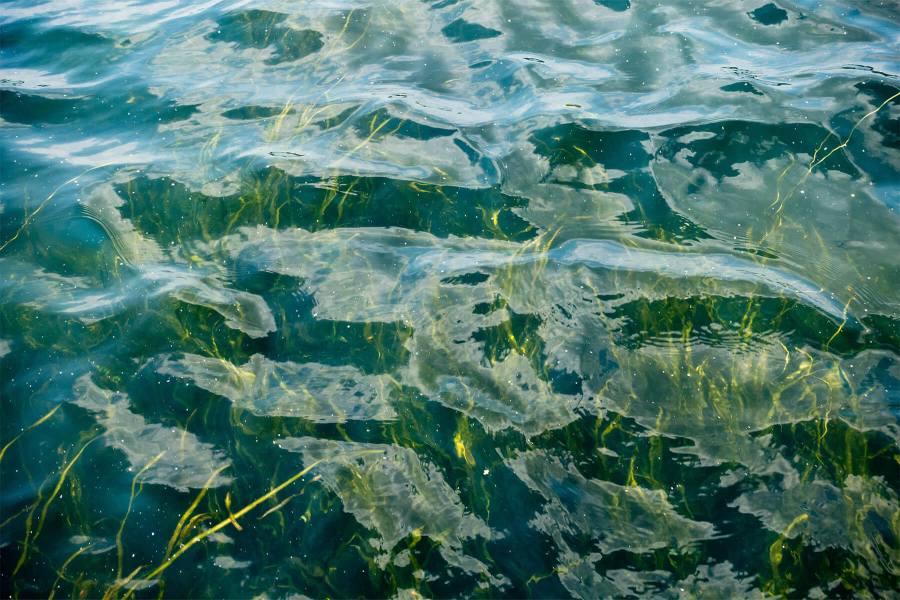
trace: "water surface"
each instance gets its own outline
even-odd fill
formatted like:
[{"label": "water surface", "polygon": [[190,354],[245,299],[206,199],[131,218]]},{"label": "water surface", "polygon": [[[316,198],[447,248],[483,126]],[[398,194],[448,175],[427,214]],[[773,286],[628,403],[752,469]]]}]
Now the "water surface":
[{"label": "water surface", "polygon": [[0,585],[3,597],[178,598],[635,598],[892,597],[900,587],[900,71],[897,52],[900,10],[881,0],[826,1],[464,0],[194,1],[4,2],[0,8],[0,358]]}]

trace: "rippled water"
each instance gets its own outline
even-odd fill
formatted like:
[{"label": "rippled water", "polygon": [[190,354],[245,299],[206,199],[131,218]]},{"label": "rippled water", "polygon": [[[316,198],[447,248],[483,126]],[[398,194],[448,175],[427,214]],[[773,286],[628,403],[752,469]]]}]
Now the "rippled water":
[{"label": "rippled water", "polygon": [[2,373],[0,575],[3,597],[208,598],[441,597],[632,598],[889,597],[900,592],[900,93],[900,9],[886,1],[431,0],[309,2],[58,0],[0,5],[0,184],[0,352]]}]

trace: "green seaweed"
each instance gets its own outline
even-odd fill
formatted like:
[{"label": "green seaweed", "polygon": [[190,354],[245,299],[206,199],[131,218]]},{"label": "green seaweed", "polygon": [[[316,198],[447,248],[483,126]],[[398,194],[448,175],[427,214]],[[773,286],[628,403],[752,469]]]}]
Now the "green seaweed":
[{"label": "green seaweed", "polygon": [[[885,252],[838,245],[837,234],[797,216],[799,188],[827,166],[835,188],[858,184],[864,170],[847,153],[869,122],[858,120],[831,146],[831,132],[810,123],[786,128],[736,121],[648,132],[603,130],[594,124],[547,125],[524,136],[539,166],[529,187],[502,181],[478,187],[368,175],[339,164],[330,172],[298,175],[290,161],[262,165],[257,158],[228,173],[226,188],[202,189],[171,174],[118,172],[90,185],[66,223],[84,231],[89,254],[68,257],[44,217],[65,185],[29,209],[5,237],[0,309],[3,397],[0,412],[3,586],[13,597],[222,597],[234,594],[257,597],[644,597],[887,596],[900,577],[897,391],[900,380],[900,328],[890,291],[897,266]],[[273,138],[338,132],[349,137],[334,161],[377,155],[365,141],[451,144],[474,164],[485,158],[452,127],[407,118],[394,107],[367,112],[343,105],[318,118],[313,106],[239,110],[227,118],[267,118]],[[234,35],[210,39],[275,51],[286,62],[317,44],[288,35],[287,17],[254,10],[222,21]],[[750,232],[703,213],[703,190],[749,174],[749,165],[766,175],[748,198],[771,209]],[[806,257],[791,288],[753,274],[789,272],[796,257]],[[864,88],[883,106],[894,97],[881,88]],[[341,19],[353,40],[367,23]],[[876,134],[895,122],[878,114]]]}]

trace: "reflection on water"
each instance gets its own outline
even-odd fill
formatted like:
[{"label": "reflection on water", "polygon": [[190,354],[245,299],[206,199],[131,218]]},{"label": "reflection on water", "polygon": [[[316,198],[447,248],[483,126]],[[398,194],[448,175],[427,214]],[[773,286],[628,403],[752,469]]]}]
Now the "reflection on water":
[{"label": "reflection on water", "polygon": [[43,3],[8,1],[0,12],[0,185],[0,415],[0,585],[3,597],[212,598],[630,597],[635,598],[891,597],[900,587],[900,117],[895,6],[873,1],[647,2],[643,0],[324,2]]}]

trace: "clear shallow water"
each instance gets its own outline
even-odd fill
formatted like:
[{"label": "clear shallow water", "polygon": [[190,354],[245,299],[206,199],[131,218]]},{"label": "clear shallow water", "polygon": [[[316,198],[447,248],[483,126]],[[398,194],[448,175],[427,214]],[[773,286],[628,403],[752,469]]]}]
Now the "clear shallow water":
[{"label": "clear shallow water", "polygon": [[644,2],[640,0],[443,2],[332,2],[7,2],[2,5],[0,305],[1,436],[0,579],[3,597],[289,598],[306,597],[891,597],[900,585],[900,293],[898,10],[888,2]]}]

